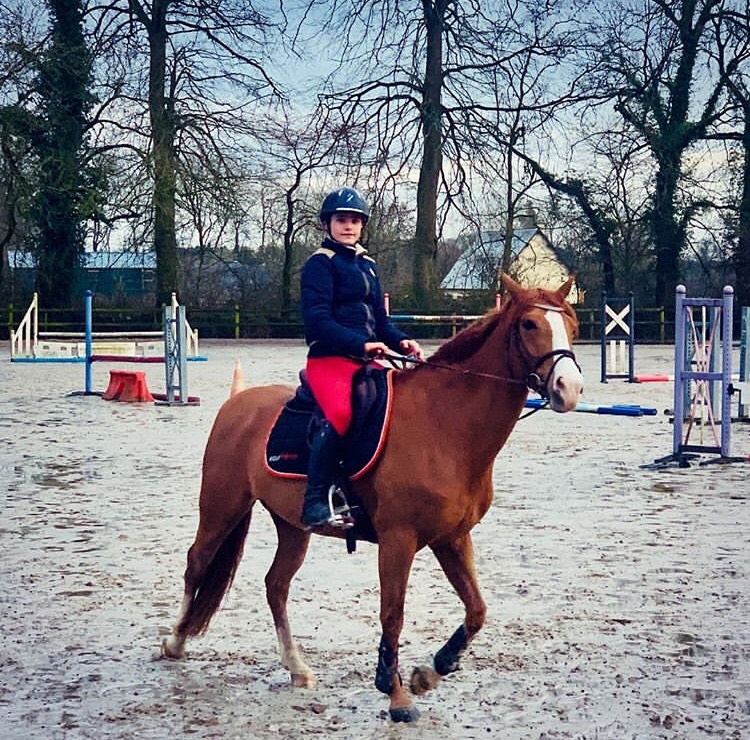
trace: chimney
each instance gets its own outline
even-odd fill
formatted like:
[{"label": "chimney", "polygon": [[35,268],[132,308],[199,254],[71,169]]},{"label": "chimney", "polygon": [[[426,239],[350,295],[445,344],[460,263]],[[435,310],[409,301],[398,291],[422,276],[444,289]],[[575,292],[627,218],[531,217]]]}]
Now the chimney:
[{"label": "chimney", "polygon": [[514,218],[514,224],[516,229],[533,229],[537,228],[536,218],[536,214],[524,212],[522,213],[517,213]]},{"label": "chimney", "polygon": [[537,214],[535,209],[531,203],[527,201],[514,215],[514,229],[535,229],[538,227],[537,220]]}]

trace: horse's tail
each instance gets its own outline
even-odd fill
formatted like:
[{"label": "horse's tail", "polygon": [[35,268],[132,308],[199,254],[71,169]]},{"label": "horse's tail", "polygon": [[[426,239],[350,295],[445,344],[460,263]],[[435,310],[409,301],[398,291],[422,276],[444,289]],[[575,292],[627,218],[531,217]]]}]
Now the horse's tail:
[{"label": "horse's tail", "polygon": [[242,370],[240,360],[237,359],[234,367],[230,392],[230,398],[245,389]]},{"label": "horse's tail", "polygon": [[244,544],[250,524],[252,510],[250,510],[237,524],[222,543],[207,568],[199,583],[195,584],[194,597],[177,630],[186,637],[205,633],[213,616],[233,582],[243,552]]}]

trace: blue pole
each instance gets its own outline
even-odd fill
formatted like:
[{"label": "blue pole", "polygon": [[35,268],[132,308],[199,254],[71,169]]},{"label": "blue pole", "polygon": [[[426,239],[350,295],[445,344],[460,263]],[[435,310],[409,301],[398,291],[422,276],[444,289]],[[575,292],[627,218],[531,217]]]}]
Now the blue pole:
[{"label": "blue pole", "polygon": [[92,363],[91,359],[92,353],[92,290],[86,290],[84,294],[85,314],[85,394],[92,394]]}]

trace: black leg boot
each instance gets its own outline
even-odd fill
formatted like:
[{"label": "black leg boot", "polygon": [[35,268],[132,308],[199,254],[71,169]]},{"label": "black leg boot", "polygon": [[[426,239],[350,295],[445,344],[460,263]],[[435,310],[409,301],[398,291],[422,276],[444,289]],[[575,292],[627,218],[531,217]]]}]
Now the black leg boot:
[{"label": "black leg boot", "polygon": [[309,527],[320,526],[328,522],[332,516],[328,501],[328,493],[333,481],[334,473],[339,460],[341,438],[331,423],[325,420],[312,439],[308,469],[308,479],[304,499],[301,522]]}]

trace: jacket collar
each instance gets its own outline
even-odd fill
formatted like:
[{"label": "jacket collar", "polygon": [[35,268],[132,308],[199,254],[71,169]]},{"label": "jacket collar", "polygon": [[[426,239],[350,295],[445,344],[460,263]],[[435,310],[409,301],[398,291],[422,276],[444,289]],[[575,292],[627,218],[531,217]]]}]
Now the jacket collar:
[{"label": "jacket collar", "polygon": [[328,236],[326,236],[322,243],[322,247],[332,250],[339,254],[353,256],[351,257],[366,255],[368,251],[359,243],[353,246],[346,245],[335,240]]}]

